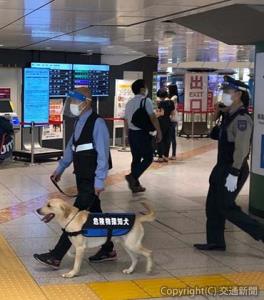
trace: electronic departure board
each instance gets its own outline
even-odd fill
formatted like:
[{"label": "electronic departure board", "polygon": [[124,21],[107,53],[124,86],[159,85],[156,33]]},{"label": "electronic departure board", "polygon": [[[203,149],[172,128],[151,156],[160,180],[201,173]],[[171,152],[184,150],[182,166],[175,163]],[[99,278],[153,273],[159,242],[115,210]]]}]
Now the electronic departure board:
[{"label": "electronic departure board", "polygon": [[93,97],[94,96],[108,96],[109,94],[109,66],[107,65],[83,65],[75,64],[73,65],[74,77],[74,87],[87,86],[91,89]]},{"label": "electronic departure board", "polygon": [[50,97],[66,97],[69,91],[75,88],[84,86],[90,88],[93,96],[109,96],[109,65],[85,65],[77,64],[49,63],[41,63],[35,62],[30,64],[32,68],[46,68],[50,70]]},{"label": "electronic departure board", "polygon": [[50,91],[49,93],[51,97],[63,97],[67,96],[68,92],[73,89],[73,77],[72,64],[49,63],[48,63],[31,63],[31,67],[34,68],[46,68],[50,70]]}]

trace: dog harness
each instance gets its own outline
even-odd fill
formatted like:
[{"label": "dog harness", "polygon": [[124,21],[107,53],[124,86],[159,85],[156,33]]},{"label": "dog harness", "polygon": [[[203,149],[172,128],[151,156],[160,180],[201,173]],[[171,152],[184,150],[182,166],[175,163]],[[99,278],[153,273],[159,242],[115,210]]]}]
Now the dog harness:
[{"label": "dog harness", "polygon": [[70,232],[66,231],[66,228],[79,212],[78,212],[62,230],[64,232],[70,237],[75,236],[82,235],[86,237],[106,237],[110,240],[112,236],[120,236],[125,235],[129,233],[133,227],[135,220],[136,215],[133,213],[90,213],[87,220],[80,231]]}]

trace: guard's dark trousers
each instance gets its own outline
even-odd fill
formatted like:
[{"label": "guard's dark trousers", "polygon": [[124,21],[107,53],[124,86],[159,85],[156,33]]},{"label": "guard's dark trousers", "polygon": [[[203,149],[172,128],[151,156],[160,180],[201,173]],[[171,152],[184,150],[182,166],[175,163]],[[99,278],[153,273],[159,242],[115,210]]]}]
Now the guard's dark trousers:
[{"label": "guard's dark trousers", "polygon": [[[100,203],[100,199],[95,195],[94,186],[94,180],[84,179],[77,175],[76,176],[76,184],[77,182],[78,195],[75,201],[74,206],[82,210],[87,210],[87,209],[91,212],[102,212]],[[66,233],[63,233],[54,249],[51,252],[56,259],[61,260],[65,255],[71,247],[71,243]],[[102,247],[106,252],[111,252],[113,249],[113,243],[110,241],[105,243]]]},{"label": "guard's dark trousers", "polygon": [[264,226],[242,211],[240,207],[235,202],[236,198],[247,180],[249,173],[249,167],[247,161],[242,167],[238,181],[238,189],[234,192],[229,192],[225,186],[227,176],[229,175],[230,166],[222,164],[217,164],[212,171],[210,178],[210,185],[206,203],[207,229],[207,244],[216,244],[220,246],[225,246],[224,232],[225,228],[225,221],[226,219],[250,235],[256,240],[262,240],[264,237]]}]

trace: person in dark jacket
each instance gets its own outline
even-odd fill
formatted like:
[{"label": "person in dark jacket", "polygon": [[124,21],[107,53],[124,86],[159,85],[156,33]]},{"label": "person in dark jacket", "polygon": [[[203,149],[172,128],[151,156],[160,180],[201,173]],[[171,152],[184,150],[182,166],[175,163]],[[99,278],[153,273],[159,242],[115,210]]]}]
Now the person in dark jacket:
[{"label": "person in dark jacket", "polygon": [[168,94],[166,90],[162,89],[157,92],[157,97],[159,98],[158,107],[158,115],[159,115],[158,119],[160,124],[162,135],[162,139],[160,143],[158,143],[158,153],[159,157],[158,162],[168,162],[169,158],[169,153],[171,138],[170,128],[171,124],[171,115],[175,108],[174,102],[172,100],[168,99]]},{"label": "person in dark jacket", "polygon": [[170,144],[172,148],[172,156],[169,158],[172,160],[176,160],[176,151],[177,143],[176,139],[178,122],[178,113],[177,108],[179,100],[178,89],[176,84],[174,85],[169,85],[168,88],[169,95],[169,99],[174,102],[175,109],[172,111],[170,119],[171,119],[170,128]]}]

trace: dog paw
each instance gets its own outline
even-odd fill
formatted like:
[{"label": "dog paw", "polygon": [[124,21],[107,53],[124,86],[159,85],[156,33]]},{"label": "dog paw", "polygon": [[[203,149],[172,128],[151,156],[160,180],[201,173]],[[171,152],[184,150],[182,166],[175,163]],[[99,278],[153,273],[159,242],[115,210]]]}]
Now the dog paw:
[{"label": "dog paw", "polygon": [[153,264],[152,263],[148,265],[147,264],[146,270],[147,275],[148,274],[152,273],[153,268]]},{"label": "dog paw", "polygon": [[75,275],[75,273],[71,271],[71,272],[66,273],[61,276],[64,278],[73,278]]},{"label": "dog paw", "polygon": [[123,272],[123,274],[130,274],[134,271],[132,269],[128,268],[129,269],[124,269]]},{"label": "dog paw", "polygon": [[152,273],[152,268],[147,268],[146,270],[146,274],[148,274]]}]

